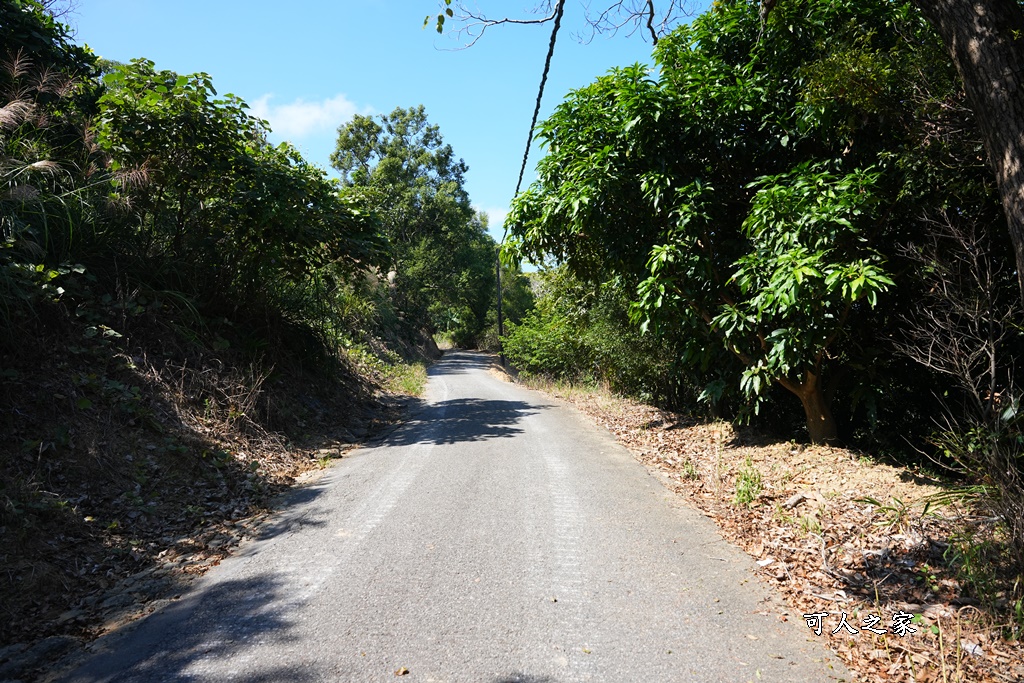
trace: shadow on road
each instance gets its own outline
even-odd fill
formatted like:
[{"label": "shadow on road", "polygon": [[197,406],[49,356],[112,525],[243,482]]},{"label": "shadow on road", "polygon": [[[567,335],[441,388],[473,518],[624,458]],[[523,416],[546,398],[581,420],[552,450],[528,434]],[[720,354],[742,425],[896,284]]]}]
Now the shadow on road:
[{"label": "shadow on road", "polygon": [[[69,683],[104,681],[116,682],[197,681],[228,680],[234,674],[244,676],[245,681],[294,681],[323,680],[321,673],[307,665],[291,665],[278,663],[247,672],[225,672],[222,662],[244,647],[251,648],[253,641],[267,647],[296,641],[281,610],[281,599],[290,587],[273,578],[255,578],[243,580],[225,581],[208,587],[167,607],[144,621],[131,634],[131,648],[116,637],[107,643],[107,649],[86,662],[83,666],[59,680]],[[212,664],[212,672],[203,665]]]},{"label": "shadow on road", "polygon": [[496,361],[494,356],[479,352],[461,351],[450,351],[445,353],[441,362],[436,363],[428,369],[428,374],[432,376],[437,375],[449,375],[462,374],[476,370],[485,371],[495,365]]},{"label": "shadow on road", "polygon": [[491,683],[558,683],[557,680],[546,676],[536,676],[518,673],[511,674],[494,679]]},{"label": "shadow on road", "polygon": [[307,526],[320,527],[325,525],[325,519],[330,516],[332,510],[323,503],[316,502],[330,485],[328,481],[321,481],[316,484],[298,487],[287,491],[273,503],[278,512],[260,526],[255,535],[256,540],[266,540],[285,533],[290,533]]},{"label": "shadow on road", "polygon": [[[233,679],[222,671],[214,674],[204,670],[203,664],[229,658],[254,642],[264,646],[279,645],[296,641],[288,619],[299,605],[287,599],[295,592],[281,577],[271,574],[248,578],[196,584],[180,599],[117,633],[107,636],[98,642],[102,647],[97,653],[53,679],[65,683],[188,681],[216,681]],[[256,536],[260,541],[295,532],[306,526],[321,527],[332,512],[320,498],[330,485],[326,480],[315,484],[290,490],[277,500],[278,513],[260,527]],[[309,664],[285,664],[278,662],[244,674],[245,681],[293,681],[324,680],[324,675]],[[260,550],[261,545],[245,544],[237,553],[241,558]]]},{"label": "shadow on road", "polygon": [[491,439],[512,437],[524,431],[517,425],[521,420],[549,406],[532,404],[520,401],[462,398],[428,404],[414,414],[404,427],[389,435],[382,443],[388,446],[402,446],[425,443],[438,444],[450,444],[462,442],[477,442]]}]

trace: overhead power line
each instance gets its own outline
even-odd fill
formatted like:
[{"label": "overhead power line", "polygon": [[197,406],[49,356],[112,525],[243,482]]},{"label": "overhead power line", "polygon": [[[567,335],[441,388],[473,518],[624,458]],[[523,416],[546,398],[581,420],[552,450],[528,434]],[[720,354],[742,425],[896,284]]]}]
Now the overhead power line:
[{"label": "overhead power line", "polygon": [[[541,106],[544,91],[564,10],[565,0],[558,0],[555,12],[554,22],[534,109],[522,162],[513,198],[520,193],[521,188],[535,129]],[[497,308],[500,359],[503,367],[506,363],[501,338],[504,334],[502,307],[500,247],[496,256]],[[503,232],[502,243],[507,236],[507,224]]]},{"label": "overhead power line", "polygon": [[[540,83],[522,162],[513,198],[519,194],[524,176],[532,143],[534,133],[541,106],[546,83],[564,10],[565,0],[558,0],[554,16],[554,22]],[[507,226],[503,235],[502,242],[507,234]]]}]

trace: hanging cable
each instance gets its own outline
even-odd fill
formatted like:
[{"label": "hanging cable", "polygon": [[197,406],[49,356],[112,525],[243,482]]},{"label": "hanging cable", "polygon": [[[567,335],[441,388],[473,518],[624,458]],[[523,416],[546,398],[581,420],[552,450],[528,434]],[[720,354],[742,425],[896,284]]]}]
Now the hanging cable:
[{"label": "hanging cable", "polygon": [[[540,110],[545,87],[564,10],[565,0],[558,0],[554,16],[554,22],[543,70],[535,106],[528,134],[528,138],[516,187],[513,198],[519,195],[525,171],[536,125]],[[503,234],[502,243],[507,235],[507,225]]]},{"label": "hanging cable", "polygon": [[[540,110],[544,91],[564,10],[565,0],[558,0],[555,11],[554,22],[534,110],[530,126],[525,150],[513,198],[519,195],[525,171],[536,125]],[[504,336],[502,308],[500,245],[496,251],[497,309],[500,359],[503,367],[506,363],[501,337]],[[507,224],[504,228],[501,242],[504,243],[508,230]]]}]

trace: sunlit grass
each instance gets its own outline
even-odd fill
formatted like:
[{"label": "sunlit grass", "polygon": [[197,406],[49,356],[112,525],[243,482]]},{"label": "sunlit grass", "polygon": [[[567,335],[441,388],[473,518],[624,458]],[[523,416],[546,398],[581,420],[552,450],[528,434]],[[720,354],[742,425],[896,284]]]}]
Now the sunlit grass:
[{"label": "sunlit grass", "polygon": [[427,380],[427,364],[421,361],[411,363],[401,363],[387,367],[384,388],[391,392],[413,396],[420,396],[424,392]]}]

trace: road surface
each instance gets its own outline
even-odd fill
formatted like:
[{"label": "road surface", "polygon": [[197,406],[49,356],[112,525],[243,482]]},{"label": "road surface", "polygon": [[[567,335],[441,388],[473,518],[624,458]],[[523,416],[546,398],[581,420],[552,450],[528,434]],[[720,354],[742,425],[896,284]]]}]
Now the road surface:
[{"label": "road surface", "polygon": [[408,422],[375,445],[342,460],[313,485],[304,488],[265,533],[203,577],[189,594],[123,633],[105,637],[97,654],[64,680],[76,683],[106,681],[377,681],[503,683],[702,681],[828,681],[845,675],[824,648],[827,636],[816,638],[799,617],[784,624],[772,612],[747,556],[719,539],[711,522],[683,505],[608,435],[557,401],[503,381],[488,372],[488,357],[457,351],[432,367],[424,403]]}]

